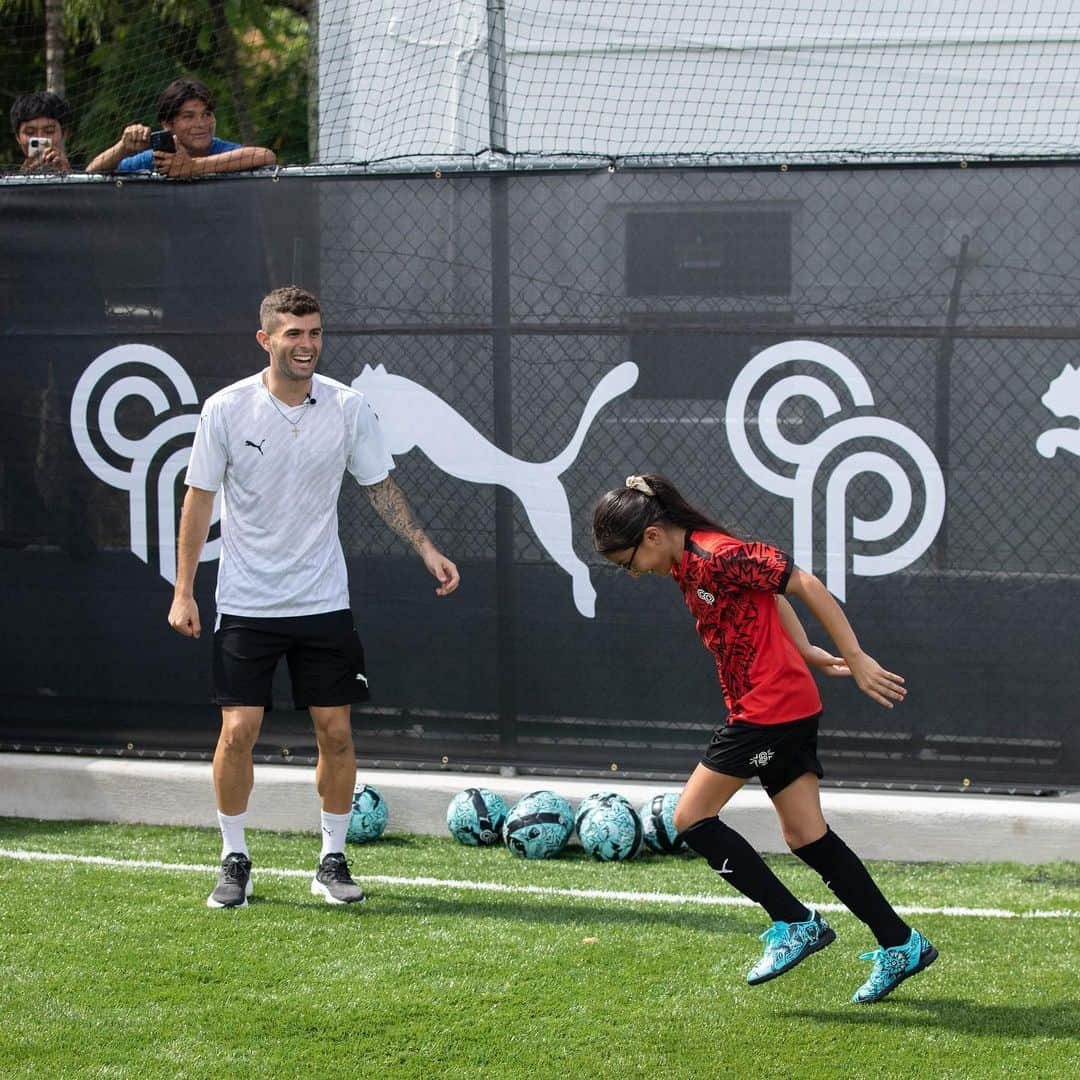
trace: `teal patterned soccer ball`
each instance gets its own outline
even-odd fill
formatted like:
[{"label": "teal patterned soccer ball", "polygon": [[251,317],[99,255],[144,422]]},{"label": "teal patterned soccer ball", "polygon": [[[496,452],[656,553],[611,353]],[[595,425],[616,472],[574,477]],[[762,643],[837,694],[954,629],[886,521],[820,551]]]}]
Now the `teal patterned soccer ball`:
[{"label": "teal patterned soccer ball", "polygon": [[688,846],[683,842],[677,840],[678,831],[674,823],[674,811],[680,796],[679,792],[666,792],[655,796],[643,803],[638,812],[642,822],[645,842],[654,851],[665,853],[674,853],[686,851]]},{"label": "teal patterned soccer ball", "polygon": [[352,801],[352,810],[346,838],[349,843],[365,843],[378,839],[383,833],[387,825],[389,813],[387,804],[377,789],[369,785],[356,785]]},{"label": "teal patterned soccer ball", "polygon": [[577,828],[582,847],[595,858],[601,861],[623,861],[635,858],[642,851],[643,841],[642,822],[634,808],[624,799],[618,798],[596,803],[583,816],[579,816]]},{"label": "teal patterned soccer ball", "polygon": [[578,806],[575,821],[575,826],[580,832],[580,823],[588,812],[599,805],[605,805],[620,801],[630,807],[630,802],[623,796],[615,792],[605,791],[592,793],[584,798]]},{"label": "teal patterned soccer ball", "polygon": [[574,827],[574,817],[569,803],[555,792],[548,790],[540,790],[526,795],[509,810],[503,829],[503,837],[507,847],[514,855],[528,859],[543,859],[555,857],[564,850]]},{"label": "teal patterned soccer ball", "polygon": [[496,793],[487,789],[468,788],[454,797],[450,803],[447,812],[447,827],[456,840],[463,844],[471,846],[488,846],[500,843],[502,828],[507,816],[506,806],[502,798]]}]

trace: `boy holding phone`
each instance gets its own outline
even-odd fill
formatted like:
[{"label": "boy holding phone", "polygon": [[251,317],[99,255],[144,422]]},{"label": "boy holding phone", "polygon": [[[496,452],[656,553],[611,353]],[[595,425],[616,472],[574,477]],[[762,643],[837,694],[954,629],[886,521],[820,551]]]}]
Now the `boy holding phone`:
[{"label": "boy holding phone", "polygon": [[275,154],[267,148],[245,146],[217,138],[215,132],[214,103],[208,87],[194,79],[176,79],[164,90],[157,105],[160,130],[153,131],[145,124],[131,124],[126,127],[117,143],[94,158],[87,167],[87,172],[104,173],[110,172],[127,173],[155,171],[167,177],[192,177],[209,174],[253,169],[275,164]]},{"label": "boy holding phone", "polygon": [[10,114],[12,130],[23,156],[21,171],[67,173],[71,167],[65,148],[71,121],[71,111],[66,101],[57,94],[45,91],[20,95],[13,104]]}]

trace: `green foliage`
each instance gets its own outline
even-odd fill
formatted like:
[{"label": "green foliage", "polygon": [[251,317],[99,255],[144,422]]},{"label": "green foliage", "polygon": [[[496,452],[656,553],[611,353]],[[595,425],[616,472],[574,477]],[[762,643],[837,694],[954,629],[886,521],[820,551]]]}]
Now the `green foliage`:
[{"label": "green foliage", "polygon": [[[372,880],[366,905],[351,909],[327,908],[307,892],[319,840],[312,836],[250,832],[257,895],[245,911],[208,911],[204,905],[212,874],[0,859],[0,985],[5,986],[0,1048],[3,1076],[187,1077],[490,1077],[504,1080],[580,1077],[749,1078],[1062,1077],[1080,1075],[1075,969],[1079,939],[1076,918],[1012,919],[926,915],[914,920],[942,950],[938,963],[879,1006],[853,1007],[847,999],[869,969],[857,954],[870,946],[867,930],[847,915],[830,916],[839,941],[780,980],[750,989],[744,973],[758,954],[762,915],[754,909],[517,893],[481,893],[457,887]],[[349,851],[355,874],[693,895],[728,891],[698,859],[654,855],[632,863],[599,864],[575,852],[548,863],[511,859],[504,850],[464,848],[448,840],[394,835]],[[1078,866],[878,864],[874,875],[895,902],[1028,909],[1078,908]],[[0,847],[208,864],[219,852],[217,830],[0,820]],[[818,877],[786,855],[769,862],[811,903],[827,895]],[[259,876],[259,866],[299,871],[299,876]]]},{"label": "green foliage", "polygon": [[[216,99],[218,136],[242,142],[240,116],[249,118],[251,143],[274,149],[283,164],[308,161],[307,105],[308,24],[290,6],[255,0],[76,0],[64,5],[67,46],[65,62],[66,94],[76,116],[69,149],[73,161],[79,165],[116,141],[126,125],[139,122],[156,126],[155,103],[162,89],[175,77],[190,76],[205,82]],[[44,25],[41,0],[0,0],[0,102],[8,110],[16,95],[45,86]],[[20,158],[11,139],[0,154],[0,166],[18,165]],[[225,14],[227,39],[215,35],[215,9]]]}]

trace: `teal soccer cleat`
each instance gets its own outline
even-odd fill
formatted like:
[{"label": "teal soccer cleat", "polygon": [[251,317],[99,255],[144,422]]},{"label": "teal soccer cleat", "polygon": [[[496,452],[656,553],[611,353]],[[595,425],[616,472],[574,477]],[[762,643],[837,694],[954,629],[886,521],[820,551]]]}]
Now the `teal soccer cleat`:
[{"label": "teal soccer cleat", "polygon": [[862,955],[860,959],[871,959],[874,963],[870,976],[854,995],[851,1002],[858,1004],[872,1003],[883,999],[904,980],[928,967],[938,956],[938,950],[917,931],[913,930],[906,944],[889,948],[880,947],[873,951]]},{"label": "teal soccer cleat", "polygon": [[820,915],[811,909],[811,918],[805,921],[789,923],[777,921],[759,937],[766,942],[763,955],[746,976],[749,985],[757,985],[782,975],[810,955],[826,947],[835,940],[835,933]]}]

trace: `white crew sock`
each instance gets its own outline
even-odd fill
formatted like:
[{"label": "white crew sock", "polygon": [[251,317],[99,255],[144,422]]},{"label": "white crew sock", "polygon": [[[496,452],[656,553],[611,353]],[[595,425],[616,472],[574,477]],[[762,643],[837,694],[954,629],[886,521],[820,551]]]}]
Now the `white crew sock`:
[{"label": "white crew sock", "polygon": [[245,825],[247,810],[232,816],[223,814],[219,810],[217,816],[222,835],[223,846],[221,859],[224,859],[229,853],[238,852],[248,856],[249,854],[245,838]]},{"label": "white crew sock", "polygon": [[320,862],[328,853],[344,853],[345,840],[352,811],[342,814],[335,814],[321,811],[322,848],[320,855]]}]

